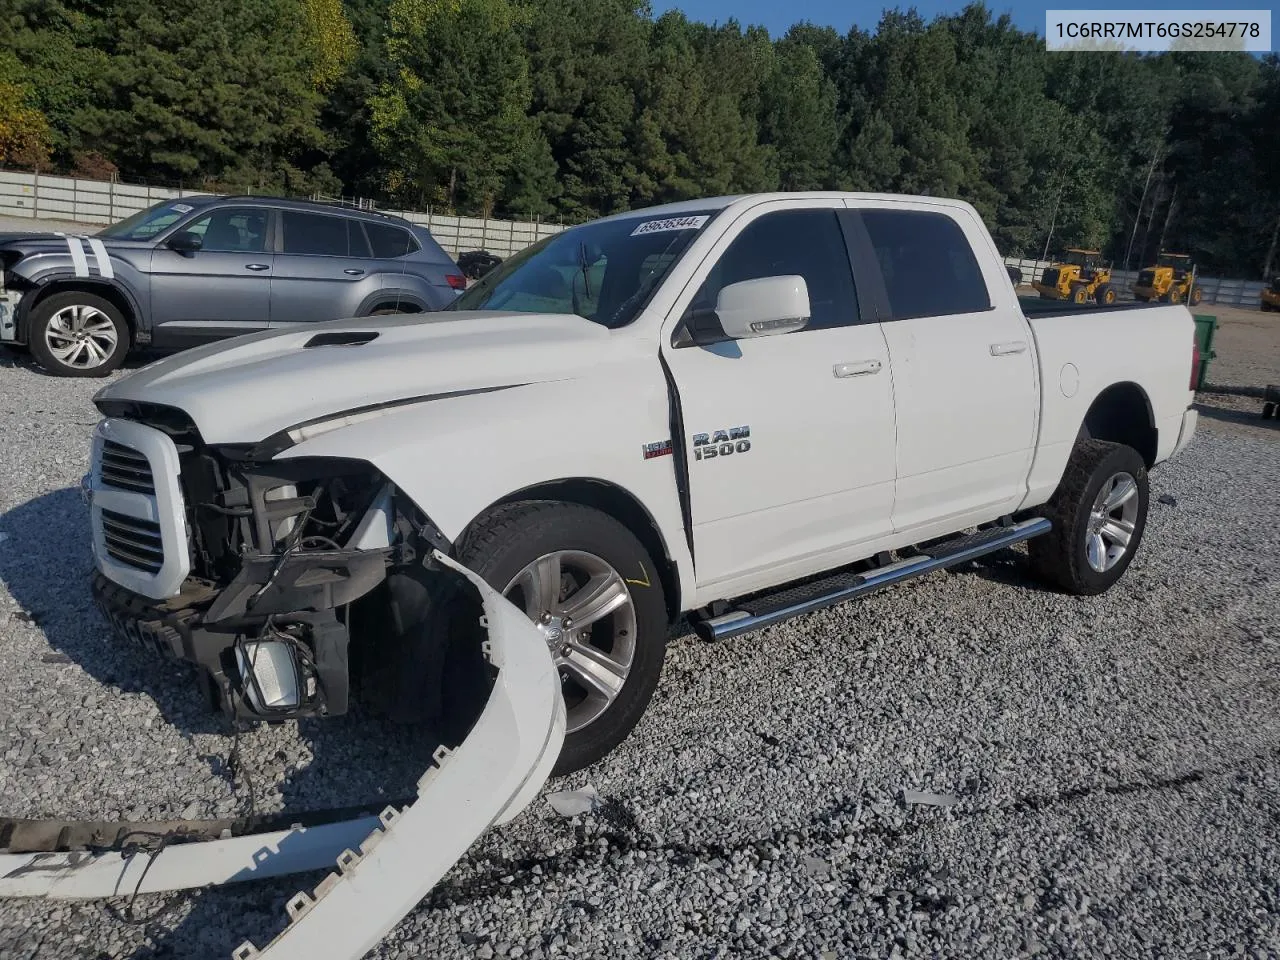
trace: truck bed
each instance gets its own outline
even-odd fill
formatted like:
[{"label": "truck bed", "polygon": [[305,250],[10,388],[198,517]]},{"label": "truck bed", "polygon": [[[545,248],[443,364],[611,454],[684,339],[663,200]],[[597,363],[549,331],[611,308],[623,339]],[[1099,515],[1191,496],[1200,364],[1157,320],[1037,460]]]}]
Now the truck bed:
[{"label": "truck bed", "polygon": [[1068,300],[1056,300],[1027,295],[1019,295],[1018,300],[1024,314],[1028,317],[1043,317],[1066,313],[1072,314],[1102,312],[1111,312],[1166,307],[1171,305],[1159,302],[1121,301],[1105,306],[1094,303],[1078,304]]}]

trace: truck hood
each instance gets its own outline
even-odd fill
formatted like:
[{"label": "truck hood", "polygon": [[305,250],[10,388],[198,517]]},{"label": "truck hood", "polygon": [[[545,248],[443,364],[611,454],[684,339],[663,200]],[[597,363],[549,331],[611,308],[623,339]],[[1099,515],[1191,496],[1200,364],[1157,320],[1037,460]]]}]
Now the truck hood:
[{"label": "truck hood", "polygon": [[626,341],[603,327],[575,315],[448,311],[439,313],[333,321],[246,336],[191,350],[149,365],[99,391],[94,401],[128,401],[176,407],[191,417],[206,443],[255,443],[287,429],[335,415],[388,404],[571,378],[599,364],[615,345]]}]

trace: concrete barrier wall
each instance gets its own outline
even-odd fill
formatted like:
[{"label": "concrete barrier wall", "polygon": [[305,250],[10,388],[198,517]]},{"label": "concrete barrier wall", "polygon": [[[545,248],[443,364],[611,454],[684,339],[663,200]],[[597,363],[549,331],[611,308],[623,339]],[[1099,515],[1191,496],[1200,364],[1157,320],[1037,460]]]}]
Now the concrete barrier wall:
[{"label": "concrete barrier wall", "polygon": [[[25,172],[0,170],[0,217],[42,219],[81,223],[88,225],[104,225],[119,221],[157,202],[206,194],[199,191],[34,174]],[[537,240],[565,229],[559,224],[460,217],[410,211],[381,211],[400,216],[427,228],[442,246],[454,256],[464,251],[484,249],[501,257],[508,257]]]},{"label": "concrete barrier wall", "polygon": [[[43,219],[102,225],[117,222],[159,201],[204,194],[199,191],[54,176],[0,170],[0,217]],[[419,212],[384,210],[427,228],[437,240],[453,257],[468,250],[486,250],[505,259],[537,240],[566,229],[559,224],[462,217]],[[1257,308],[1263,282],[1202,276],[1197,281],[1204,293],[1204,302]],[[1021,269],[1026,284],[1034,281],[1052,264],[1048,261],[1022,258],[1006,258],[1006,264]],[[1138,271],[1114,271],[1114,281],[1121,299],[1132,299],[1131,287]]]}]

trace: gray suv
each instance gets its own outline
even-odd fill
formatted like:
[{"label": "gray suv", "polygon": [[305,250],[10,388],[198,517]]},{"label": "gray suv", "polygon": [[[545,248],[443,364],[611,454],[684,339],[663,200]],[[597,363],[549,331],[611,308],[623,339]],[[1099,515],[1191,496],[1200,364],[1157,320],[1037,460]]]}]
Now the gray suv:
[{"label": "gray suv", "polygon": [[0,344],[30,351],[45,369],[60,376],[99,377],[118,367],[132,347],[174,350],[225,337],[337,318],[438,310],[448,305],[467,285],[462,271],[426,230],[403,219],[340,206],[272,198],[203,196],[159,203],[90,236],[20,233],[0,234]]}]

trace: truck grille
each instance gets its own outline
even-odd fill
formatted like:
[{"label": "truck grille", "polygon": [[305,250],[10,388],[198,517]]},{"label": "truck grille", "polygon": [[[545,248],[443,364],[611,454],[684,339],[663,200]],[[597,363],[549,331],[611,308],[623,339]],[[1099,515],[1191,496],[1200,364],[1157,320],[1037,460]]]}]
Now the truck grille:
[{"label": "truck grille", "polygon": [[1137,285],[1145,287],[1149,287],[1154,286],[1155,278],[1154,271],[1148,270],[1139,271]]},{"label": "truck grille", "polygon": [[1041,282],[1043,286],[1056,287],[1059,279],[1059,270],[1055,268],[1045,269]]},{"label": "truck grille", "polygon": [[1280,293],[1280,278],[1276,278],[1271,281],[1270,288],[1273,292]]},{"label": "truck grille", "polygon": [[119,561],[155,574],[163,567],[164,553],[161,529],[158,523],[128,516],[104,509],[101,513],[106,551],[108,555]]},{"label": "truck grille", "polygon": [[149,494],[155,493],[154,479],[149,461],[145,455],[122,444],[108,440],[103,443],[101,466],[101,477],[104,484],[120,489]]},{"label": "truck grille", "polygon": [[108,417],[95,430],[91,470],[87,481],[96,566],[106,578],[130,591],[154,599],[165,599],[178,593],[191,568],[184,500],[181,489],[181,465],[178,450],[172,439],[160,430],[132,421]]}]

